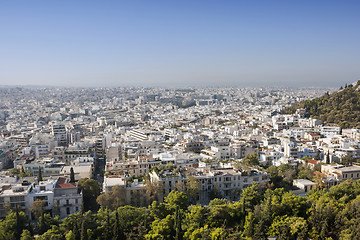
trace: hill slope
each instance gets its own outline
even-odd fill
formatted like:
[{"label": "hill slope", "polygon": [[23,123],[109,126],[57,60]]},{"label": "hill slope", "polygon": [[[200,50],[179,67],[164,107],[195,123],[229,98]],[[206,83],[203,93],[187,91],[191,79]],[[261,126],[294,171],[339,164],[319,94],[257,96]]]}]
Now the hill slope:
[{"label": "hill slope", "polygon": [[360,128],[360,79],[354,86],[352,85],[347,86],[331,94],[327,93],[321,97],[310,100],[304,101],[296,104],[291,107],[284,110],[284,113],[295,113],[296,109],[301,108],[305,108],[311,117],[320,119],[325,123],[334,123],[338,124],[343,128]]}]

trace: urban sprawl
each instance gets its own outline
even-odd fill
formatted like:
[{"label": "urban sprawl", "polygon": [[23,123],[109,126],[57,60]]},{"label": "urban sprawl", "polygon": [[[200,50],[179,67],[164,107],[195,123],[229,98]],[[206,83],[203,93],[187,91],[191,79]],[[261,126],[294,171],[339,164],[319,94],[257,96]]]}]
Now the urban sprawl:
[{"label": "urban sprawl", "polygon": [[[84,178],[95,179],[102,187],[103,194],[117,186],[121,188],[124,203],[135,206],[147,206],[150,200],[149,185],[155,186],[151,198],[161,202],[172,190],[185,191],[190,181],[198,185],[199,192],[193,200],[194,203],[207,204],[215,196],[233,201],[238,200],[243,189],[255,183],[265,186],[269,183],[271,175],[267,170],[268,166],[287,164],[295,169],[300,165],[305,166],[320,175],[322,183],[328,188],[348,179],[360,179],[360,166],[344,164],[342,160],[347,157],[360,158],[360,131],[356,129],[342,129],[337,125],[323,124],[320,120],[311,118],[304,109],[298,109],[295,114],[283,115],[280,111],[296,102],[321,96],[332,89],[305,88],[301,89],[279,88],[184,88],[180,89],[150,88],[44,88],[14,87],[0,89],[0,217],[6,217],[6,208],[20,208],[31,218],[31,210],[37,201],[43,201],[45,210],[62,218],[80,211],[85,200],[82,190],[78,185],[78,181]],[[291,191],[302,196],[315,187],[316,183],[308,179],[293,179]]]}]

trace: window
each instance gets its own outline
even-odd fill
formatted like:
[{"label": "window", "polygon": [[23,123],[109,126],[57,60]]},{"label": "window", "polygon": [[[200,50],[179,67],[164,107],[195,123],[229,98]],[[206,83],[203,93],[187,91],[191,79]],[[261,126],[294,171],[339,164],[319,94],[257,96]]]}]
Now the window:
[{"label": "window", "polygon": [[21,202],[25,201],[25,196],[17,196],[13,197],[10,197],[10,202]]},{"label": "window", "polygon": [[67,214],[69,215],[70,213],[70,208],[68,206],[66,209]]},{"label": "window", "polygon": [[69,205],[69,200],[67,198],[66,202],[66,205]]},{"label": "window", "polygon": [[75,203],[78,204],[78,199],[75,199]]}]

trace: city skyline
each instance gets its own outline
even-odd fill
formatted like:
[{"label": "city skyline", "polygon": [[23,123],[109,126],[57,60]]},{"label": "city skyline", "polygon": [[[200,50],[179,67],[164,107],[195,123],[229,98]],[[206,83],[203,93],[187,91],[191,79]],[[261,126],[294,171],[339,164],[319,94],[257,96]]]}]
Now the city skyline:
[{"label": "city skyline", "polygon": [[253,2],[237,1],[230,1],[225,4],[215,1],[150,2],[142,1],[133,2],[117,1],[97,2],[93,1],[63,2],[52,2],[40,1],[35,4],[31,2],[0,2],[0,21],[5,23],[0,28],[1,43],[0,48],[0,85],[36,85],[75,87],[114,87],[118,86],[171,87],[239,87],[244,86],[335,87],[354,82],[360,78],[358,69],[360,48],[358,41],[360,34],[357,30],[360,26],[359,3],[355,1],[340,2],[336,1],[303,1],[299,2],[279,1],[274,2],[260,1]]}]

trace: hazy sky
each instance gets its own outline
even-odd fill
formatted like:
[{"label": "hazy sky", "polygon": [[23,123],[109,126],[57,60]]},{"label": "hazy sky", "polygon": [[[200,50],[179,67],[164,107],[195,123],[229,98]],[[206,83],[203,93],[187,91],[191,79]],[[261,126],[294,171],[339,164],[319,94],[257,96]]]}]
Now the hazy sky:
[{"label": "hazy sky", "polygon": [[360,79],[360,0],[250,0],[246,1],[236,0],[215,1],[209,0],[137,0],[117,1],[44,0],[22,1],[0,1],[0,85],[46,85],[69,86],[323,86],[337,87]]}]

